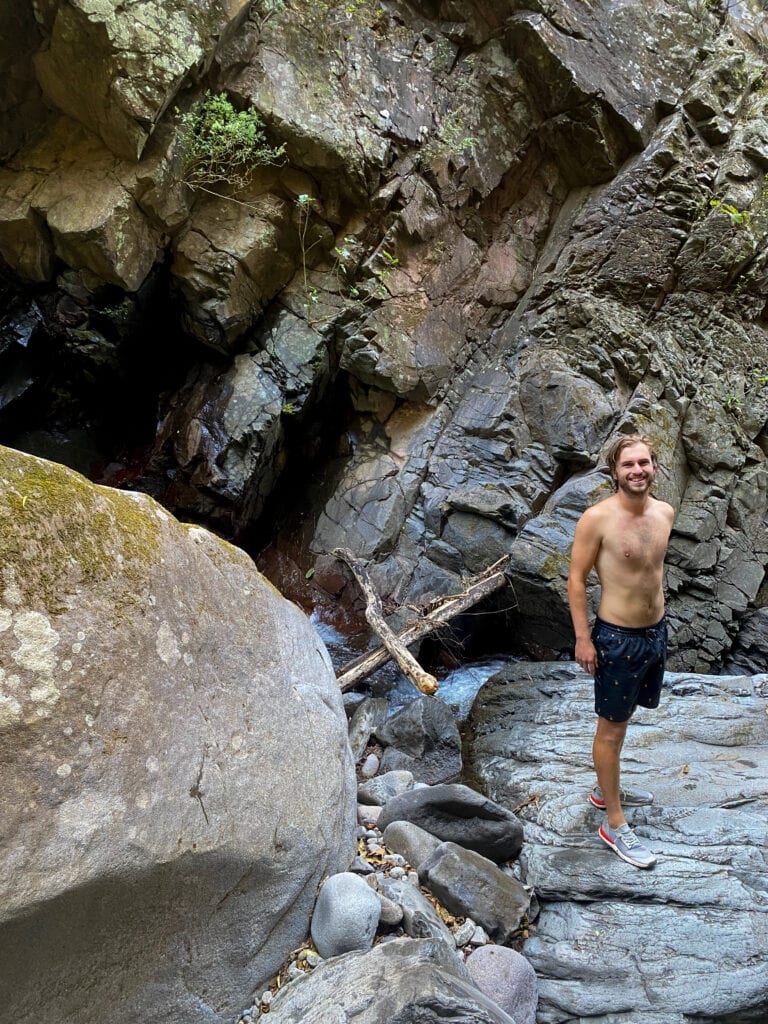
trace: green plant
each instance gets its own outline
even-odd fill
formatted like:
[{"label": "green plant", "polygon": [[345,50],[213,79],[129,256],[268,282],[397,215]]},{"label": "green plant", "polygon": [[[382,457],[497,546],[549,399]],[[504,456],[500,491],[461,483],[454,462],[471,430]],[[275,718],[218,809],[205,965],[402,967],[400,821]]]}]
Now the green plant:
[{"label": "green plant", "polygon": [[[317,289],[309,289],[307,274],[307,257],[310,250],[317,243],[307,246],[307,233],[309,228],[312,204],[316,201],[310,194],[300,194],[295,201],[299,216],[299,238],[302,266],[304,291],[308,301],[317,301]],[[314,291],[314,297],[310,297],[310,291]]]},{"label": "green plant", "polygon": [[466,58],[456,77],[451,94],[454,98],[454,104],[440,117],[437,129],[432,137],[427,140],[422,151],[423,157],[429,162],[436,160],[448,160],[461,156],[474,149],[476,141],[475,137],[467,133],[465,118],[473,106],[470,90],[474,61],[471,56]]},{"label": "green plant", "polygon": [[378,24],[383,18],[386,13],[382,5],[374,0],[345,0],[342,6],[345,13],[356,18],[365,26],[371,28]]},{"label": "green plant", "polygon": [[225,183],[239,190],[246,185],[256,167],[278,163],[284,152],[284,146],[272,147],[267,144],[260,115],[255,109],[237,111],[224,93],[216,95],[207,90],[204,98],[189,111],[178,116],[178,128],[182,142],[183,160],[181,178],[190,188],[210,191],[209,186]]},{"label": "green plant", "polygon": [[752,374],[753,378],[759,387],[763,387],[768,385],[768,375],[763,371],[757,369],[753,369]]},{"label": "green plant", "polygon": [[372,272],[374,277],[376,278],[377,284],[370,297],[382,299],[387,297],[389,293],[388,288],[388,283],[393,269],[399,265],[399,259],[385,249],[381,249],[376,255],[384,264],[383,268],[374,268]]},{"label": "green plant", "polygon": [[443,118],[438,130],[433,138],[429,140],[422,151],[425,158],[429,161],[437,159],[447,159],[458,156],[473,150],[476,141],[475,137],[464,133],[465,124],[462,110],[452,110]]},{"label": "green plant", "polygon": [[441,35],[433,41],[431,49],[432,51],[430,63],[437,71],[449,71],[453,63],[455,56],[455,49],[451,44],[446,37]]},{"label": "green plant", "polygon": [[[353,281],[359,262],[352,251],[357,241],[350,236],[345,236],[341,245],[333,246],[331,272],[335,281],[335,292],[362,308],[373,300],[388,297],[386,283],[392,269],[399,264],[399,259],[387,250],[381,249],[376,256],[384,263],[384,268],[376,268],[372,272],[377,284],[372,290],[360,288]],[[295,200],[299,223],[299,241],[305,302],[304,309],[309,313],[312,307],[318,304],[320,297],[317,287],[310,284],[308,274],[308,256],[321,239],[309,240],[309,231],[313,206],[317,202],[311,195],[301,194]],[[311,318],[309,322],[316,325],[332,317]]]},{"label": "green plant", "polygon": [[716,199],[709,199],[709,207],[718,208],[728,215],[734,224],[748,228],[750,221],[750,215],[748,211],[740,211],[735,207],[720,200]]}]

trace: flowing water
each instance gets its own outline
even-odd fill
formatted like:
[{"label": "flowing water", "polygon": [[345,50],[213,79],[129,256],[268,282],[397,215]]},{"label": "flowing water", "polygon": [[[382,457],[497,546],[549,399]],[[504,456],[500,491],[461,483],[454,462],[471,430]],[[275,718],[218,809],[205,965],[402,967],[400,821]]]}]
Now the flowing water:
[{"label": "flowing water", "polygon": [[[467,663],[438,675],[439,688],[437,696],[453,710],[458,723],[465,722],[473,701],[483,683],[510,662],[517,659],[506,657],[490,657]],[[342,665],[356,657],[372,644],[367,634],[346,635],[320,618],[317,608],[310,615],[310,621],[329,651],[334,668],[338,672]],[[360,684],[360,689],[388,699],[391,711],[395,711],[418,696],[418,692],[411,682],[390,662]]]}]

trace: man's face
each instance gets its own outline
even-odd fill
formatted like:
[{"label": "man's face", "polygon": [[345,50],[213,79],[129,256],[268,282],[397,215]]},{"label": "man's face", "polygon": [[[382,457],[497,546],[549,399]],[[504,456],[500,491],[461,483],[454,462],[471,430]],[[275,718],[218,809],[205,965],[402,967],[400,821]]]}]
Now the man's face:
[{"label": "man's face", "polygon": [[632,497],[645,495],[649,490],[656,474],[648,446],[642,443],[637,443],[626,447],[621,451],[616,463],[616,482],[619,490]]}]

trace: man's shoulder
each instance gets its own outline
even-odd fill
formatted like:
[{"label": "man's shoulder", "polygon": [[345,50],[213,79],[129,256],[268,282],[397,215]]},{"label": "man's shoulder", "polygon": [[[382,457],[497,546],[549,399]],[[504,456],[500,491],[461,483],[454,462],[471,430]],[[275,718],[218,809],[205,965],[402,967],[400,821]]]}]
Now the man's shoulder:
[{"label": "man's shoulder", "polygon": [[588,507],[581,515],[579,519],[579,525],[583,531],[596,532],[601,532],[615,513],[615,508],[614,495],[607,497]]},{"label": "man's shoulder", "polygon": [[666,518],[671,522],[674,518],[675,514],[675,510],[673,506],[667,502],[660,499],[654,498],[654,504],[658,513]]}]

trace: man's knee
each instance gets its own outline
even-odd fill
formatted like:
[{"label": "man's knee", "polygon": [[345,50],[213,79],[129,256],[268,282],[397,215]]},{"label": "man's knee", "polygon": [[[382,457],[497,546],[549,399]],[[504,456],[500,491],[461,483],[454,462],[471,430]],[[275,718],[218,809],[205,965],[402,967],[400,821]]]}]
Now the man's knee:
[{"label": "man's knee", "polygon": [[628,721],[622,722],[613,722],[598,716],[596,735],[596,740],[620,748],[625,737],[628,725]]}]

